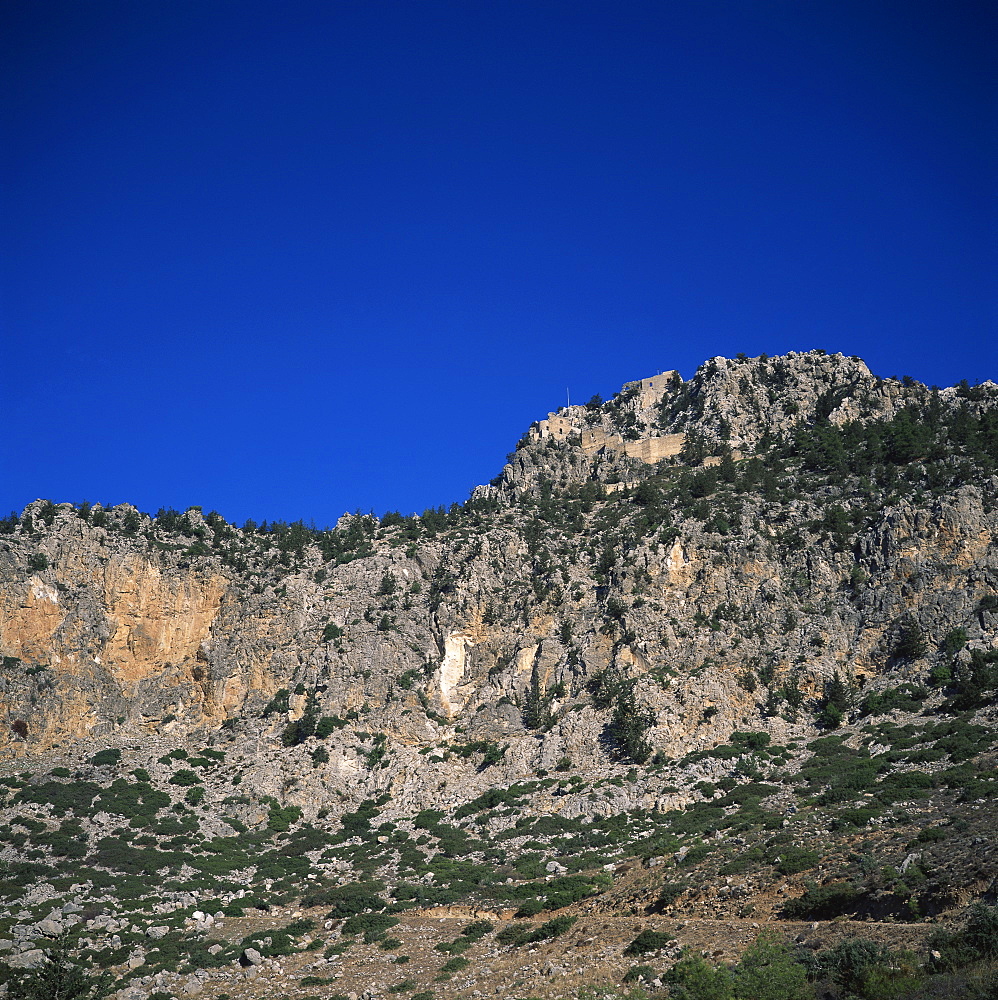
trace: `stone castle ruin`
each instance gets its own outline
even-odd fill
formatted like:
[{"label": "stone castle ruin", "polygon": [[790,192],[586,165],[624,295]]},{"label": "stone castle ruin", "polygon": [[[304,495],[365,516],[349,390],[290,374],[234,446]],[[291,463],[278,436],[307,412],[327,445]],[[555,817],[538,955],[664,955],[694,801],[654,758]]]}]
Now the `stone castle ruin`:
[{"label": "stone castle ruin", "polygon": [[[547,418],[536,422],[528,432],[532,441],[541,441],[551,438],[563,442],[575,436],[585,454],[590,455],[604,448],[623,453],[648,464],[654,464],[664,458],[675,456],[681,452],[685,439],[685,434],[665,434],[629,439],[600,427],[589,427],[587,420],[588,410],[583,406],[570,406],[548,414]],[[653,376],[624,384],[620,392],[634,391],[633,408],[639,413],[654,408],[674,384],[682,379],[676,371],[666,371]]]}]

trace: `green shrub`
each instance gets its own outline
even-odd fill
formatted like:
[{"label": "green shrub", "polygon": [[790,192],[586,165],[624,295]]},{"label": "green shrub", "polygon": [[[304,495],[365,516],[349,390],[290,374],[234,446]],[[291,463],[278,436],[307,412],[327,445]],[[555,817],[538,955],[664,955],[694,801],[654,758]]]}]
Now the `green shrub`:
[{"label": "green shrub", "polygon": [[94,766],[115,766],[120,763],[122,755],[121,750],[116,748],[109,748],[99,752],[91,757],[89,762]]},{"label": "green shrub", "polygon": [[434,946],[434,950],[453,955],[461,954],[469,949],[484,936],[494,930],[494,925],[487,921],[475,921],[467,926],[460,937],[450,942],[441,942]]},{"label": "green shrub", "polygon": [[970,907],[966,923],[961,933],[964,943],[983,959],[992,960],[998,959],[998,907],[977,902]]},{"label": "green shrub", "polygon": [[636,936],[624,951],[624,956],[638,956],[660,950],[668,945],[674,938],[666,932],[661,932],[650,929],[645,929]]},{"label": "green shrub", "polygon": [[399,923],[398,918],[383,913],[362,913],[349,917],[343,924],[342,933],[352,935],[363,933],[366,935],[371,933],[382,934],[391,927]]},{"label": "green shrub", "polygon": [[344,833],[349,836],[359,836],[364,837],[371,832],[371,820],[378,815],[378,806],[374,800],[368,799],[361,802],[357,809],[353,812],[344,813],[340,820]]},{"label": "green shrub", "polygon": [[286,713],[289,709],[289,703],[290,693],[289,689],[282,688],[278,690],[262,712],[265,717],[275,713],[280,714]]},{"label": "green shrub", "polygon": [[[301,950],[295,939],[315,929],[316,925],[312,919],[303,918],[294,921],[283,928],[279,928],[259,931],[244,938],[236,948],[241,951],[247,947],[254,947],[266,957],[284,956],[294,954]],[[264,937],[268,937],[272,940],[270,944],[265,944]]]},{"label": "green shrub", "polygon": [[673,883],[669,882],[661,885],[655,905],[658,909],[670,905],[677,899],[687,890],[688,886],[685,882]]},{"label": "green shrub", "polygon": [[301,817],[302,813],[300,807],[290,806],[281,807],[275,801],[270,800],[267,827],[271,831],[279,833],[287,831],[293,823],[297,822]]},{"label": "green shrub", "polygon": [[495,939],[498,944],[519,947],[528,943],[535,943],[555,937],[566,931],[576,922],[577,918],[573,916],[560,916],[546,922],[535,928],[529,925],[511,923],[497,934]]},{"label": "green shrub", "polygon": [[929,678],[929,683],[935,687],[945,687],[950,684],[953,678],[953,674],[951,666],[945,663],[937,663],[930,669]]},{"label": "green shrub", "polygon": [[881,814],[881,810],[874,808],[861,807],[843,809],[836,813],[831,824],[833,830],[846,829],[850,827],[862,827],[868,825],[870,821]]},{"label": "green shrub", "polygon": [[623,983],[635,982],[639,979],[643,979],[646,981],[650,981],[656,978],[656,974],[653,968],[647,965],[633,965],[625,974],[622,980]]},{"label": "green shrub", "polygon": [[948,753],[954,764],[969,760],[978,753],[989,748],[992,740],[991,732],[985,727],[974,724],[969,724],[958,720],[938,727],[935,731],[937,737],[935,747]]},{"label": "green shrub", "polygon": [[400,688],[407,691],[411,689],[414,684],[422,677],[422,671],[416,668],[412,668],[405,671],[397,680],[397,682]]},{"label": "green shrub", "polygon": [[315,736],[319,739],[326,739],[335,731],[344,727],[347,723],[337,716],[323,716],[318,721],[316,727]]},{"label": "green shrub", "polygon": [[780,873],[784,875],[796,874],[816,867],[821,861],[821,855],[815,850],[794,846],[790,846],[782,851],[777,860],[775,866]]},{"label": "green shrub", "polygon": [[806,957],[807,972],[811,979],[830,980],[844,990],[866,996],[864,984],[870,969],[887,964],[892,958],[890,951],[884,946],[864,938],[850,938],[833,947]]},{"label": "green shrub", "polygon": [[78,819],[63,822],[58,830],[35,837],[35,842],[41,846],[48,846],[55,856],[77,859],[85,857],[87,853],[87,838]]},{"label": "green shrub", "polygon": [[119,778],[102,790],[94,808],[136,819],[144,820],[148,823],[154,819],[156,813],[170,804],[170,797],[165,793],[153,788],[150,784],[143,782],[131,784]]},{"label": "green shrub", "polygon": [[799,777],[811,791],[827,786],[821,798],[823,804],[833,803],[856,797],[856,793],[871,790],[875,783],[880,764],[871,758],[866,750],[854,750],[842,744],[842,738],[838,736],[826,736],[813,741],[809,746],[815,756],[801,766]]},{"label": "green shrub", "polygon": [[967,630],[963,626],[952,629],[945,637],[940,645],[940,648],[944,655],[953,656],[967,644],[969,637]]},{"label": "green shrub", "polygon": [[916,840],[919,843],[926,843],[937,842],[946,839],[950,832],[949,830],[943,827],[935,826],[923,828],[917,835]]},{"label": "green shrub", "polygon": [[934,777],[919,771],[908,771],[893,774],[886,776],[876,785],[874,790],[878,800],[886,804],[908,799],[925,798],[936,783]]},{"label": "green shrub", "polygon": [[559,936],[568,930],[574,925],[578,918],[574,916],[563,915],[547,921],[542,924],[533,932],[528,940],[533,943],[553,938]]},{"label": "green shrub", "polygon": [[370,910],[383,910],[388,904],[378,893],[383,892],[385,888],[384,882],[351,882],[330,889],[316,889],[302,896],[302,905],[306,907],[327,906],[331,908],[328,914],[329,919],[343,919]]},{"label": "green shrub", "polygon": [[733,970],[734,996],[757,1000],[803,1000],[814,993],[808,988],[806,973],[802,966],[795,961],[790,948],[785,942],[771,935],[762,934],[745,952]]},{"label": "green shrub", "polygon": [[463,745],[455,745],[451,747],[451,751],[464,759],[470,758],[473,754],[482,753],[484,758],[478,770],[484,770],[488,767],[500,761],[508,749],[508,745],[503,745],[490,741],[479,740]]},{"label": "green shrub", "polygon": [[663,823],[668,825],[669,829],[676,834],[702,834],[716,828],[725,818],[724,809],[712,804],[698,803],[684,810],[671,810],[662,815]]},{"label": "green shrub", "polygon": [[13,799],[14,803],[32,803],[41,805],[50,804],[55,816],[61,816],[71,810],[80,816],[91,815],[93,800],[103,791],[99,785],[86,781],[68,783],[51,781],[33,785],[28,785],[19,789]]},{"label": "green shrub", "polygon": [[769,745],[772,738],[768,733],[732,733],[731,738],[729,742],[734,746],[746,751],[765,750]]},{"label": "green shrub", "polygon": [[863,700],[860,707],[861,713],[865,715],[880,715],[885,714],[896,709],[907,712],[917,712],[921,710],[922,704],[928,696],[928,691],[923,687],[909,682],[894,688],[889,688],[882,692],[869,694]]},{"label": "green shrub", "polygon": [[343,629],[332,622],[328,622],[324,627],[322,637],[322,642],[329,642],[340,638],[345,634]]},{"label": "green shrub", "polygon": [[491,932],[495,929],[493,924],[486,920],[477,920],[467,925],[462,932],[462,935],[473,940],[478,940]]},{"label": "green shrub", "polygon": [[527,918],[535,916],[541,912],[545,907],[543,901],[538,898],[531,898],[522,901],[518,909],[515,914],[515,917],[522,918]]},{"label": "green shrub", "polygon": [[703,861],[713,853],[714,849],[713,845],[709,844],[697,844],[689,849],[677,863],[685,867],[691,867]]},{"label": "green shrub", "polygon": [[834,883],[823,886],[809,885],[802,896],[785,902],[782,907],[781,916],[790,919],[830,919],[854,910],[860,895],[859,891],[850,883]]},{"label": "green shrub", "polygon": [[731,973],[725,967],[713,968],[700,956],[685,952],[664,977],[669,987],[669,996],[678,1000],[733,1000]]}]

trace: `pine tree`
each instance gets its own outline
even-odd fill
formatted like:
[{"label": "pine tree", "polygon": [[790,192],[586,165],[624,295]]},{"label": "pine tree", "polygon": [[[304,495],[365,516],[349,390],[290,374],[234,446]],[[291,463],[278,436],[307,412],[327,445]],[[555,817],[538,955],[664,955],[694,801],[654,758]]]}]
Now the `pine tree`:
[{"label": "pine tree", "polygon": [[894,649],[894,656],[900,659],[918,659],[925,655],[927,647],[923,631],[917,622],[910,619],[901,626],[898,641]]},{"label": "pine tree", "polygon": [[836,670],[831,680],[826,682],[824,692],[824,704],[818,718],[819,723],[826,728],[837,728],[841,723],[849,706],[850,697],[848,687]]},{"label": "pine tree", "polygon": [[652,748],[645,734],[656,722],[656,715],[650,708],[638,708],[634,692],[634,682],[630,681],[621,685],[618,691],[612,716],[607,728],[608,734],[625,758],[635,763],[643,763],[651,756]]},{"label": "pine tree", "polygon": [[538,669],[536,663],[532,669],[530,685],[526,693],[524,704],[521,712],[524,725],[530,729],[543,729],[550,723],[551,719],[547,704],[548,700],[541,686]]}]

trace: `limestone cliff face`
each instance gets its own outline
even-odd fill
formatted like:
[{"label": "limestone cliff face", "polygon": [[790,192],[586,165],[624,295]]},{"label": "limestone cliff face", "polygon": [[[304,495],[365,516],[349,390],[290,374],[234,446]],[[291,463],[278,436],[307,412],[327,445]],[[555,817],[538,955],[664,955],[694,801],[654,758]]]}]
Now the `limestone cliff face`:
[{"label": "limestone cliff face", "polygon": [[[980,604],[998,589],[998,480],[954,452],[931,467],[920,454],[871,485],[852,473],[825,475],[817,459],[769,456],[803,429],[889,421],[912,405],[976,420],[998,407],[998,393],[986,386],[974,396],[878,379],[857,359],[814,353],[769,359],[711,360],[687,383],[671,372],[629,385],[612,401],[561,409],[531,429],[492,486],[480,488],[461,512],[435,525],[429,516],[399,524],[352,517],[327,534],[241,530],[197,511],[154,520],[128,506],[92,511],[37,501],[0,538],[1,741],[13,753],[74,739],[116,741],[154,733],[188,734],[249,719],[273,736],[296,719],[361,713],[402,749],[459,725],[470,734],[510,739],[509,772],[563,759],[611,760],[604,733],[608,713],[591,699],[594,679],[607,672],[633,681],[638,702],[655,716],[649,737],[656,751],[672,757],[716,742],[738,727],[787,725],[772,708],[778,693],[792,687],[811,708],[836,672],[858,688],[926,674],[949,631],[965,629],[968,650],[998,644],[998,620]],[[894,655],[899,635],[916,628],[927,652],[915,660]],[[381,783],[345,749],[336,768]],[[541,705],[546,724],[530,730],[529,706]],[[890,479],[915,465],[929,478]],[[411,760],[412,796],[421,761]]]},{"label": "limestone cliff face", "polygon": [[213,712],[211,692],[199,688],[203,670],[197,665],[202,643],[209,638],[228,585],[225,577],[211,570],[199,573],[163,564],[147,551],[128,551],[130,539],[112,538],[107,529],[93,528],[72,515],[59,517],[46,527],[32,553],[33,571],[17,563],[10,548],[5,554],[4,584],[0,599],[0,632],[5,656],[20,660],[48,696],[33,698],[30,708],[19,701],[26,678],[13,669],[6,679],[13,686],[6,706],[11,719],[28,716],[29,727],[43,740],[57,740],[67,733],[80,737],[107,728],[113,716],[130,714],[130,705],[143,702],[143,693],[155,689],[158,702],[173,697],[200,701],[209,713]]}]

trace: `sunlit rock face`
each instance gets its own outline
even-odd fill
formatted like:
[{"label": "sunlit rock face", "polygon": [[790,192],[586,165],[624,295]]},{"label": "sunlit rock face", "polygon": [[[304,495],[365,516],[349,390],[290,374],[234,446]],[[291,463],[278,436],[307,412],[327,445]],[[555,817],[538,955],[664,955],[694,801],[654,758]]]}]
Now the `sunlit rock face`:
[{"label": "sunlit rock face", "polygon": [[[998,386],[943,389],[875,378],[859,360],[817,353],[710,360],[687,382],[669,370],[628,384],[612,399],[563,408],[530,426],[497,477],[462,504],[412,517],[344,515],[332,531],[282,524],[236,528],[214,513],[90,508],[39,500],[0,522],[0,829],[4,829],[0,980],[38,965],[62,926],[79,926],[86,959],[134,973],[128,995],[257,995],[333,983],[339,995],[489,995],[584,996],[595,981],[623,996],[644,960],[664,971],[686,948],[734,964],[766,924],[813,951],[875,930],[896,952],[928,954],[935,918],[958,927],[965,903],[994,900],[994,756],[998,735]],[[351,936],[348,912],[368,931],[380,919],[397,938]],[[650,932],[655,955],[636,947]]]},{"label": "sunlit rock face", "polygon": [[[381,524],[371,517],[345,516],[332,532],[241,530],[199,510],[153,519],[127,506],[89,511],[38,500],[0,538],[0,653],[5,655],[2,740],[16,753],[69,738],[126,738],[131,733],[191,733],[239,718],[258,718],[274,732],[293,721],[365,711],[394,739],[418,741],[437,726],[458,725],[480,732],[529,732],[521,716],[530,699],[549,722],[544,753],[599,744],[606,711],[587,714],[594,679],[608,670],[637,683],[642,704],[656,716],[648,738],[664,755],[711,743],[736,727],[776,724],[761,709],[768,690],[792,680],[814,704],[835,673],[865,684],[917,668],[891,654],[903,626],[917,626],[933,651],[954,622],[965,622],[969,650],[995,643],[994,619],[974,610],[995,577],[995,481],[937,429],[985,419],[996,407],[996,388],[935,390],[874,376],[859,359],[813,352],[773,358],[710,359],[688,382],[671,370],[629,383],[610,401],[563,407],[531,426],[492,485],[478,488],[464,508]],[[849,470],[849,456],[823,453],[855,428],[873,428],[880,450],[870,469]]]}]

